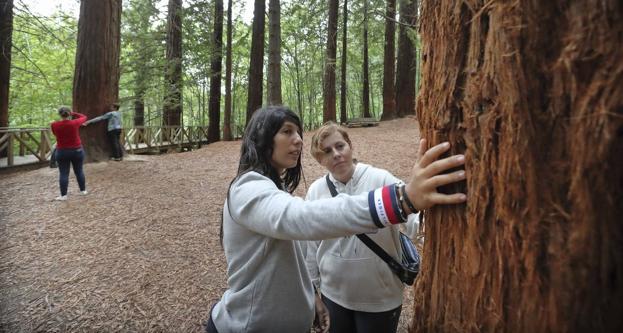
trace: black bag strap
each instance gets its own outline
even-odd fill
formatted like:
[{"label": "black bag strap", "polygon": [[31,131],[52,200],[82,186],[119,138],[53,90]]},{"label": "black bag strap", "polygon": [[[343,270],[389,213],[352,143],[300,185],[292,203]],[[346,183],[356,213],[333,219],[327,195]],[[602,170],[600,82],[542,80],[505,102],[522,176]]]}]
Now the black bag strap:
[{"label": "black bag strap", "polygon": [[[405,273],[404,269],[400,263],[399,263],[367,235],[362,233],[356,235],[364,244],[385,262],[387,263],[390,268],[395,273],[399,276]],[[334,197],[338,195],[338,193],[334,185],[327,174],[325,178],[326,178],[326,182],[332,196]]]}]

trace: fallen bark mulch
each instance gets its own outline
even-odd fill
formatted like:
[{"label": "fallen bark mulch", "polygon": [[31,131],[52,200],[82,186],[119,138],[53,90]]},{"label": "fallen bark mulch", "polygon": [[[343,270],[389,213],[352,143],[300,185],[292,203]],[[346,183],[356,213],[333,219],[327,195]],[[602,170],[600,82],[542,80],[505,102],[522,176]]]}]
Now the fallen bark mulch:
[{"label": "fallen bark mulch", "polygon": [[[239,154],[240,141],[218,142],[194,151],[156,156],[130,155],[122,162],[105,162],[85,165],[88,195],[81,196],[72,174],[70,179],[69,200],[65,202],[52,201],[58,194],[58,170],[46,168],[0,176],[0,319],[0,332],[30,332],[35,331],[58,332],[72,331],[109,332],[115,331],[200,332],[211,303],[220,297],[226,288],[226,263],[218,238],[221,211],[228,185],[235,173]],[[414,162],[419,135],[415,118],[381,122],[378,127],[349,129],[355,150],[354,156],[363,162],[387,169],[404,180],[408,175]],[[306,133],[303,162],[306,182],[302,182],[296,194],[304,195],[307,186],[325,173],[308,152],[311,133]],[[412,297],[407,287],[399,331],[406,333],[412,311]]]}]

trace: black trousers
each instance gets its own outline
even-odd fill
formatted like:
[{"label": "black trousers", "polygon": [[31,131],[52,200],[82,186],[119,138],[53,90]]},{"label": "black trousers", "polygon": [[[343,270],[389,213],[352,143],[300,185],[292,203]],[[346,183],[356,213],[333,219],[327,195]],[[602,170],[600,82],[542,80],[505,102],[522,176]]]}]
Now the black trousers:
[{"label": "black trousers", "polygon": [[111,130],[107,132],[107,134],[111,148],[112,156],[110,157],[117,158],[122,158],[123,156],[123,150],[120,143],[120,139],[121,129],[114,129],[116,130]]},{"label": "black trousers", "polygon": [[392,310],[377,313],[371,312],[354,311],[343,307],[335,303],[322,294],[322,299],[330,314],[330,333],[394,333],[397,331],[402,305]]}]

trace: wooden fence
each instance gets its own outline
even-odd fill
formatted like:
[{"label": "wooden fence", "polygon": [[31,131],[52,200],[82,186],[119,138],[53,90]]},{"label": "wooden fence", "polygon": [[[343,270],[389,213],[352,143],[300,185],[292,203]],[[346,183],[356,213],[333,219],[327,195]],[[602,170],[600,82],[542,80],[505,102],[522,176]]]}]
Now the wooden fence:
[{"label": "wooden fence", "polygon": [[[203,144],[207,143],[207,126],[143,126],[123,129],[122,136],[122,143],[125,150],[133,154],[157,151],[161,149],[169,149],[198,148]],[[5,152],[0,158],[0,168],[6,168],[15,166],[42,163],[49,161],[53,144],[55,140],[49,128],[10,128],[2,127],[0,131],[0,152]]]}]

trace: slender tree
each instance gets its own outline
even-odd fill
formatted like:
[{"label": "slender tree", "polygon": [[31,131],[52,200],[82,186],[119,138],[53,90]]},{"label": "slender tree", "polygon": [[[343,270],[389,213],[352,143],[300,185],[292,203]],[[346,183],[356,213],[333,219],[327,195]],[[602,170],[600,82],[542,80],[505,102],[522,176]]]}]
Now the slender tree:
[{"label": "slender tree", "polygon": [[397,62],[396,89],[396,107],[398,116],[402,117],[415,114],[415,101],[416,63],[415,29],[417,22],[417,14],[418,0],[401,0],[400,5],[400,19],[398,57]]},{"label": "slender tree", "polygon": [[324,122],[336,120],[336,76],[335,72],[336,62],[337,36],[337,27],[338,9],[339,5],[338,0],[329,0],[327,38],[325,63],[323,83],[323,120]]},{"label": "slender tree", "polygon": [[226,60],[225,83],[225,105],[223,127],[223,138],[226,142],[232,140],[231,124],[232,102],[232,37],[233,33],[232,16],[232,0],[228,0],[227,17],[227,29]]},{"label": "slender tree", "polygon": [[[73,84],[73,110],[84,114],[90,118],[97,116],[109,111],[111,104],[118,101],[119,80],[120,34],[121,0],[110,0],[108,1],[82,1],[80,5],[80,12],[78,24],[78,37]],[[84,149],[88,160],[92,161],[107,160],[109,155],[108,141],[106,137],[106,125],[104,121],[81,129]]]},{"label": "slender tree", "polygon": [[363,76],[362,99],[362,106],[363,112],[362,116],[366,118],[371,117],[370,110],[370,96],[369,73],[369,66],[368,43],[368,0],[364,0],[363,3],[363,70],[362,68]]},{"label": "slender tree", "polygon": [[281,82],[281,37],[280,2],[279,0],[269,0],[269,50],[267,76],[267,101],[269,105],[278,105],[282,104]]},{"label": "slender tree", "polygon": [[[9,123],[8,107],[9,99],[11,56],[12,40],[13,18],[13,0],[0,0],[0,127],[8,127]],[[0,157],[6,156],[6,150],[0,150]]]},{"label": "slender tree", "polygon": [[163,106],[163,125],[176,126],[181,125],[182,111],[182,84],[183,86],[182,72],[182,0],[169,0],[168,4],[167,25],[166,50],[165,81],[166,88]]},{"label": "slender tree", "polygon": [[215,7],[214,16],[213,47],[212,53],[210,87],[209,110],[208,143],[215,142],[220,140],[220,108],[222,68],[222,43],[223,21],[223,0],[215,0],[214,3]]},{"label": "slender tree", "polygon": [[347,91],[347,76],[346,78],[347,70],[347,23],[348,13],[347,6],[348,0],[344,0],[343,7],[343,16],[342,43],[341,66],[341,73],[340,96],[340,122],[343,124],[348,121],[347,116],[347,112],[346,108],[347,104],[347,99],[346,95]]},{"label": "slender tree", "polygon": [[416,286],[412,332],[623,332],[623,227],[623,139],[623,8],[620,0],[535,1],[491,2],[460,2],[452,0],[423,0],[421,9],[422,79],[417,101],[420,131],[431,145],[447,140],[451,141],[452,153],[465,153],[467,182],[449,190],[467,191],[467,205],[436,207],[425,212],[426,234],[422,267]]},{"label": "slender tree", "polygon": [[387,120],[396,118],[396,105],[395,76],[396,67],[395,30],[396,8],[396,0],[387,0],[386,8],[385,29],[384,58],[383,85],[383,109],[381,119],[383,120]]},{"label": "slender tree", "polygon": [[249,74],[248,92],[247,111],[247,115],[246,124],[251,118],[253,112],[262,106],[263,74],[264,43],[265,35],[265,0],[255,0],[254,5],[254,16],[253,21],[250,59]]}]

